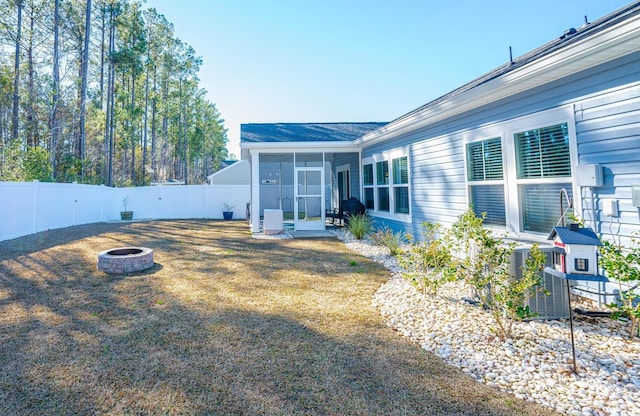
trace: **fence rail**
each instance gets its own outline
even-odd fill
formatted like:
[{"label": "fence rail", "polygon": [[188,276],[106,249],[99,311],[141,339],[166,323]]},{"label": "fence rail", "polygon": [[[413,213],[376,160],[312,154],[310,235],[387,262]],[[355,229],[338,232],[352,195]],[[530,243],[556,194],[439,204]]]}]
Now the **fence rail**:
[{"label": "fence rail", "polygon": [[246,185],[198,185],[176,186],[153,186],[129,188],[113,188],[104,186],[76,184],[45,183],[37,182],[0,182],[0,241],[14,238],[42,231],[83,224],[120,220],[120,211],[124,211],[123,200],[127,197],[127,209],[134,212],[133,219],[181,219],[194,218],[223,219],[224,204],[228,204],[234,207],[234,219],[244,219],[246,203],[250,200],[250,187]]}]

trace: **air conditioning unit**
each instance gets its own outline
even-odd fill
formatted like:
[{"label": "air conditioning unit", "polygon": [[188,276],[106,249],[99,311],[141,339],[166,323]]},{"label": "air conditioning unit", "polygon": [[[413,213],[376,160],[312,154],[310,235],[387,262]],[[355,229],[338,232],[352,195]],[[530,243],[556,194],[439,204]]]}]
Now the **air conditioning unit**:
[{"label": "air conditioning unit", "polygon": [[[544,291],[539,291],[535,294],[527,299],[524,306],[528,306],[532,312],[536,313],[538,319],[548,319],[569,318],[569,305],[565,280],[541,271],[544,275]],[[531,251],[531,245],[522,244],[517,247],[511,255],[510,264],[510,273],[518,278],[522,277],[522,269]],[[551,246],[538,247],[546,254],[546,261],[544,266],[552,266]],[[545,295],[545,291],[549,293]]]}]

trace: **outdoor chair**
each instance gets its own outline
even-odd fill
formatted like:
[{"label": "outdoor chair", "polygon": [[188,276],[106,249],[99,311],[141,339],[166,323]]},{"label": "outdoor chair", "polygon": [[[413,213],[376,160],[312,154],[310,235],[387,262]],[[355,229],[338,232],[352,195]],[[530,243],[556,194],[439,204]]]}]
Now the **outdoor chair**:
[{"label": "outdoor chair", "polygon": [[365,213],[365,207],[358,199],[354,197],[350,197],[349,199],[341,201],[339,208],[326,211],[325,215],[333,225],[334,224],[337,226],[344,226],[348,225],[349,221],[349,217],[352,215]]},{"label": "outdoor chair", "polygon": [[329,219],[329,222],[336,225],[341,226],[343,221],[343,213],[342,208],[343,210],[343,205],[345,201],[341,201],[338,208],[334,208],[329,210],[326,210],[325,215],[326,218]]}]

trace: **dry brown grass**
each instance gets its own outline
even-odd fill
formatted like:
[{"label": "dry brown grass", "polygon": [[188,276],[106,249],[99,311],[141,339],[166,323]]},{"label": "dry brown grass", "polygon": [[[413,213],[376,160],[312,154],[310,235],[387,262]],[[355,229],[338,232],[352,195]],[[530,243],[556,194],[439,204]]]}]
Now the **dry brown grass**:
[{"label": "dry brown grass", "polygon": [[[335,239],[252,240],[245,223],[206,221],[159,221],[122,224],[96,224],[57,230],[0,243],[0,414],[168,414],[271,415],[322,414],[327,415],[476,414],[480,415],[547,414],[551,412],[481,385],[386,328],[370,302],[372,294],[389,275],[381,266],[346,250],[343,244]],[[96,254],[102,250],[127,245],[152,247],[156,265],[148,271],[129,275],[109,275],[96,270]]]}]

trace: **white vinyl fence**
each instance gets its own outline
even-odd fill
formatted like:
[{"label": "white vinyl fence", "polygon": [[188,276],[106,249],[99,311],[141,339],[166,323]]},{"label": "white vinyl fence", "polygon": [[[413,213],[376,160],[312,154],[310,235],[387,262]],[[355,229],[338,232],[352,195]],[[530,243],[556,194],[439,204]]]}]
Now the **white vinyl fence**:
[{"label": "white vinyl fence", "polygon": [[37,182],[0,182],[0,241],[14,238],[46,230],[54,229],[83,224],[120,220],[120,211],[123,211],[123,199],[128,198],[127,210],[134,211],[133,219],[183,219],[192,218],[223,219],[224,203],[233,206],[233,219],[245,219],[246,204],[250,199],[250,185],[198,185],[176,186],[155,186],[128,188],[114,188],[103,186],[75,184],[45,183]]}]

